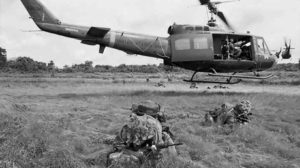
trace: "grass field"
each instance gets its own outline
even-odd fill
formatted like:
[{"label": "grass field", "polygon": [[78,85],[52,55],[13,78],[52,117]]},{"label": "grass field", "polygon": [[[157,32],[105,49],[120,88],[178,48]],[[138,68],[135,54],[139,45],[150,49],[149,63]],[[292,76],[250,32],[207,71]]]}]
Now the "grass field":
[{"label": "grass field", "polygon": [[[245,83],[229,87],[229,89],[214,89],[212,85],[199,85],[197,89],[189,89],[189,85],[179,82],[167,83],[165,88],[154,87],[155,82],[162,80],[158,77],[153,78],[150,83],[146,83],[142,74],[134,77],[130,74],[117,78],[99,79],[95,77],[86,78],[65,76],[58,78],[48,78],[37,76],[32,77],[24,75],[13,77],[1,74],[0,84],[0,167],[46,167],[60,167],[64,168],[83,167],[105,167],[105,154],[111,148],[102,143],[103,138],[116,134],[129,117],[131,104],[144,100],[153,100],[158,102],[163,106],[168,118],[168,122],[176,137],[175,142],[184,142],[184,145],[177,148],[179,152],[178,158],[167,158],[160,167],[239,168],[300,168],[300,89],[299,85],[279,83],[275,85],[253,83],[249,84]],[[203,125],[203,119],[206,110],[211,110],[225,102],[235,104],[244,99],[252,101],[254,115],[250,124],[234,128],[207,127]]]}]

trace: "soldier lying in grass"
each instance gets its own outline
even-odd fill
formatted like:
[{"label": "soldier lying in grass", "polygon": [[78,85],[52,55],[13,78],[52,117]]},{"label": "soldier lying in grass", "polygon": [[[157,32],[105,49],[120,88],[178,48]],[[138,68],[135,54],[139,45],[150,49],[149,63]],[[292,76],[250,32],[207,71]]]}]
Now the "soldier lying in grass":
[{"label": "soldier lying in grass", "polygon": [[233,106],[227,103],[223,104],[222,104],[221,108],[216,108],[216,109],[205,114],[205,123],[210,124],[208,125],[215,123],[222,126],[223,125],[227,125],[236,123],[240,124],[244,124],[248,123],[252,114],[251,111],[252,106],[250,102],[248,101],[243,101]]}]

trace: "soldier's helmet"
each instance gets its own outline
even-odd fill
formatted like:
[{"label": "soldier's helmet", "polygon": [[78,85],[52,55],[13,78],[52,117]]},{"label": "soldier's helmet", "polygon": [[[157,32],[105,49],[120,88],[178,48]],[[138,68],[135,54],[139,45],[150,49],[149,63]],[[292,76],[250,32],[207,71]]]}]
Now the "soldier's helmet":
[{"label": "soldier's helmet", "polygon": [[146,114],[153,117],[153,118],[157,119],[161,122],[166,122],[166,118],[164,114],[161,112],[161,108],[160,104],[157,103],[153,101],[149,100],[145,101],[142,101],[137,104],[133,104],[131,109],[133,113],[137,114],[138,116],[142,116]]},{"label": "soldier's helmet", "polygon": [[234,108],[234,109],[237,113],[238,114],[246,114],[250,113],[251,109],[252,109],[252,105],[251,105],[250,101],[244,100],[243,101],[237,104]]}]

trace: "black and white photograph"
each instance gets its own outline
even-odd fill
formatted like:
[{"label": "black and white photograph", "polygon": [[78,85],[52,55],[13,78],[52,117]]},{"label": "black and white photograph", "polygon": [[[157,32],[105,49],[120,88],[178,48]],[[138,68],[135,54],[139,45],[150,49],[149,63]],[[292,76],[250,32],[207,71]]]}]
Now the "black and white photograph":
[{"label": "black and white photograph", "polygon": [[0,0],[0,168],[300,168],[300,0],[113,0]]}]

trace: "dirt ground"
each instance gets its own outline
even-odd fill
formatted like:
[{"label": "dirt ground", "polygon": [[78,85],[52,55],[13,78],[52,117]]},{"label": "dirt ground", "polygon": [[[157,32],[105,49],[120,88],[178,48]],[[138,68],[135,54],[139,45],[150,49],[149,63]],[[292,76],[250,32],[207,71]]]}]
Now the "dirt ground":
[{"label": "dirt ground", "polygon": [[[189,84],[178,82],[165,82],[165,87],[159,87],[155,86],[161,79],[152,79],[147,83],[144,79],[134,80],[130,78],[115,79],[61,78],[43,78],[1,77],[0,85],[0,166],[17,167],[105,167],[105,155],[110,148],[101,142],[105,137],[117,134],[119,130],[126,121],[130,113],[131,104],[144,100],[154,100],[161,104],[168,117],[168,123],[175,135],[175,142],[184,142],[183,146],[177,148],[179,154],[178,159],[163,162],[162,167],[236,168],[296,168],[300,167],[300,87],[296,85],[265,85],[241,83],[237,85],[223,86],[211,84],[203,84],[197,85],[198,88],[191,89]],[[252,101],[254,117],[249,124],[233,128],[207,127],[202,125],[205,112],[219,106],[225,102],[235,104],[242,100]]]}]

